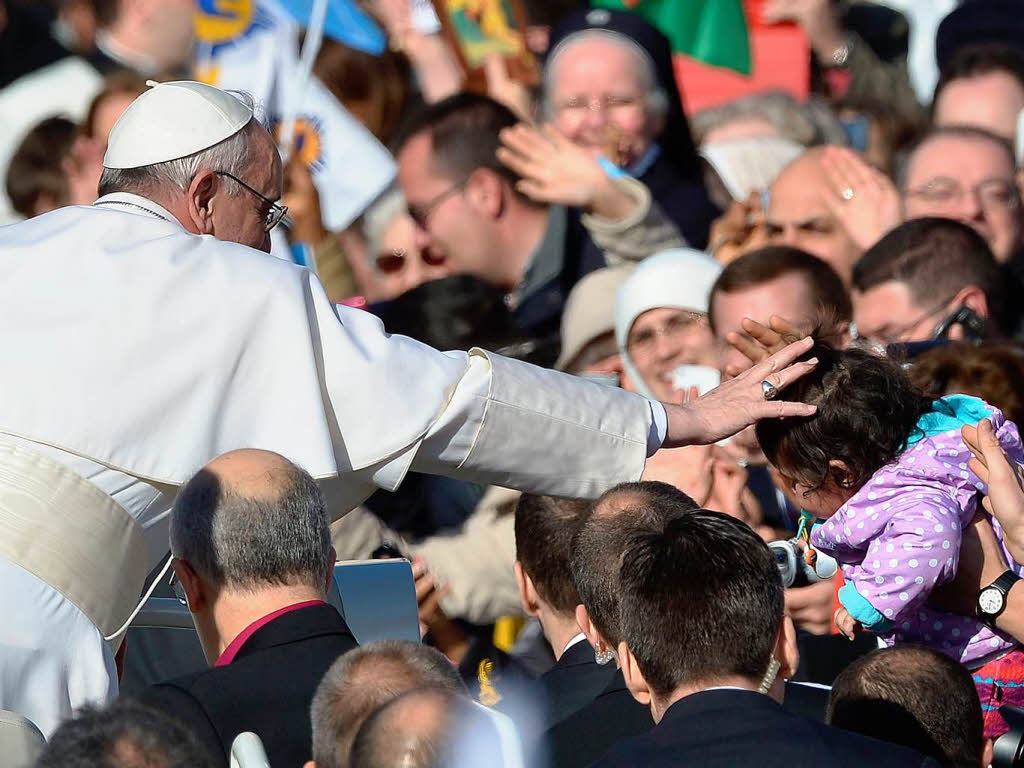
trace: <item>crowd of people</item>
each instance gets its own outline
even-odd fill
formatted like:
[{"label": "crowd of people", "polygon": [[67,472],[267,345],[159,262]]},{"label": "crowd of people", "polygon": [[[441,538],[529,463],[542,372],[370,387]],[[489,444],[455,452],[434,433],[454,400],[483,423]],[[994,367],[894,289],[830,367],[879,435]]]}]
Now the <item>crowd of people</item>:
[{"label": "crowd of people", "polygon": [[[808,81],[800,91],[758,90],[689,110],[674,21],[638,3],[531,0],[507,4],[372,0],[328,3],[327,26],[289,0],[0,0],[0,320],[6,364],[0,370],[0,642],[0,764],[10,766],[412,768],[740,765],[1012,766],[1024,724],[1024,374],[1024,28],[1016,1],[704,0],[745,10],[749,33],[785,23],[806,43]],[[330,600],[336,562],[408,559],[421,638],[362,641]],[[446,14],[449,5],[491,35],[495,14],[516,12],[520,56],[470,63]],[[175,601],[193,629],[146,629],[135,619],[153,596]],[[380,33],[381,45],[359,43],[352,29]]]}]

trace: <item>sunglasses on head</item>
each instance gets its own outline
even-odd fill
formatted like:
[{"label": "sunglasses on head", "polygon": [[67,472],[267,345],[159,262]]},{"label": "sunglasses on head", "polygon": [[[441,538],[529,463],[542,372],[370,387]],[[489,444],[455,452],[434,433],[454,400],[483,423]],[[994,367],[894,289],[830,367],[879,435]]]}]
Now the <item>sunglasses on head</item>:
[{"label": "sunglasses on head", "polygon": [[[379,254],[375,257],[375,264],[378,271],[387,274],[393,274],[399,272],[405,267],[408,256],[404,248],[387,253]],[[444,264],[444,256],[439,257],[428,250],[420,251],[420,258],[426,265],[435,267]]]}]

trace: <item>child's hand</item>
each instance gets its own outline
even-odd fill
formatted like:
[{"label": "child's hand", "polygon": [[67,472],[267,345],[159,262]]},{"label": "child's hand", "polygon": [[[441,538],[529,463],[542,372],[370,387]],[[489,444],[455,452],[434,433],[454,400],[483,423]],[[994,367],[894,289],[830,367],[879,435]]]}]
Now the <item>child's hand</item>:
[{"label": "child's hand", "polygon": [[841,607],[834,614],[833,621],[840,633],[847,637],[851,641],[855,639],[856,635],[863,631],[863,625],[852,617],[846,608]]}]

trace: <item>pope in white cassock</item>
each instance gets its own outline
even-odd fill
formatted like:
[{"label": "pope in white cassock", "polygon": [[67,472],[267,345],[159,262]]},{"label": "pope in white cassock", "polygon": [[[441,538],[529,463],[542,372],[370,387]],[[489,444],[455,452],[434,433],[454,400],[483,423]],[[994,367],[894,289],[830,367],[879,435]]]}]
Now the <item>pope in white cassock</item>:
[{"label": "pope in white cassock", "polygon": [[592,497],[613,484],[641,477],[647,456],[660,446],[715,441],[762,417],[808,414],[808,406],[766,400],[763,379],[780,388],[810,368],[790,363],[810,345],[800,341],[692,404],[670,406],[476,350],[442,353],[403,337],[385,335],[379,321],[368,313],[331,305],[314,274],[268,255],[270,229],[281,219],[282,166],[274,142],[240,98],[208,86],[182,81],[158,85],[132,103],[111,132],[97,203],[67,208],[0,230],[0,613],[0,708],[22,713],[48,734],[79,705],[109,700],[117,691],[115,656],[147,575],[168,553],[168,512],[179,485],[214,456],[232,449],[255,446],[284,454],[320,480],[332,512],[340,517],[378,487],[394,489],[410,469],[562,496]]}]

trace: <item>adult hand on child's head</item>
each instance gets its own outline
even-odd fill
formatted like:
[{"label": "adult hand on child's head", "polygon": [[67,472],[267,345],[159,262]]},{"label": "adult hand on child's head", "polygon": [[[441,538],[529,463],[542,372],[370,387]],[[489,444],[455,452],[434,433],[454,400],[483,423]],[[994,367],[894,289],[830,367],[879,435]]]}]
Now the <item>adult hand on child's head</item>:
[{"label": "adult hand on child's head", "polygon": [[786,588],[785,593],[785,611],[798,627],[813,634],[826,635],[831,632],[832,611],[834,600],[834,584],[832,578],[806,586]]},{"label": "adult hand on child's head", "polygon": [[815,405],[765,398],[762,383],[766,381],[781,392],[792,383],[813,370],[817,363],[816,359],[796,363],[797,358],[807,353],[813,343],[809,337],[791,344],[734,378],[727,380],[695,400],[679,405],[665,404],[668,421],[665,447],[714,443],[766,418],[812,416],[816,411]]},{"label": "adult hand on child's head", "polygon": [[1001,448],[990,420],[984,419],[977,426],[965,425],[962,429],[962,436],[973,455],[968,467],[988,486],[988,493],[982,501],[984,508],[998,520],[1004,531],[1006,547],[1017,562],[1024,563],[1024,480],[1021,467],[1010,461]]}]

